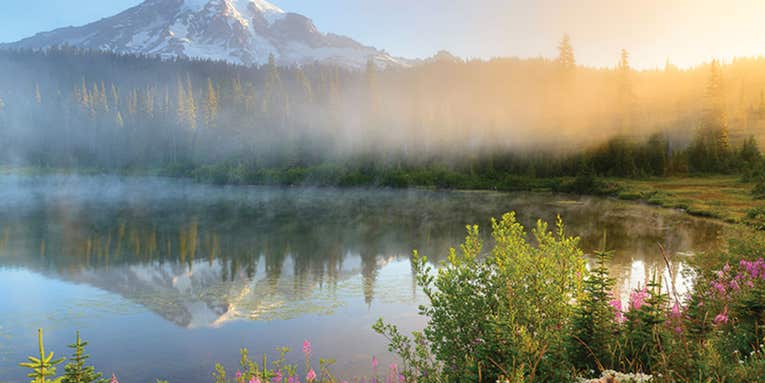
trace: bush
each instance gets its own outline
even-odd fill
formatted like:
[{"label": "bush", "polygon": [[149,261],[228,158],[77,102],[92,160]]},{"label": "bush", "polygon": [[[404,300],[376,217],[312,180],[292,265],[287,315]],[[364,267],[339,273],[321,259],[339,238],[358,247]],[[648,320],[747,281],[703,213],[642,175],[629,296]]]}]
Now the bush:
[{"label": "bush", "polygon": [[[573,379],[573,368],[565,357],[567,340],[564,329],[568,327],[574,314],[571,301],[581,295],[585,270],[583,254],[578,247],[579,239],[565,235],[563,223],[559,220],[554,231],[550,231],[546,223],[539,221],[532,233],[536,246],[531,244],[522,225],[517,222],[514,212],[492,221],[494,246],[488,254],[482,254],[483,245],[476,225],[468,227],[468,234],[459,254],[453,248],[446,263],[436,271],[427,264],[426,259],[415,254],[414,263],[418,284],[422,287],[431,304],[421,307],[421,314],[429,318],[421,341],[426,341],[439,363],[435,367],[443,375],[459,381],[495,381],[502,378],[548,381],[569,381]],[[419,364],[408,354],[404,354],[405,375],[418,380],[429,379],[423,372],[410,368]]]}]

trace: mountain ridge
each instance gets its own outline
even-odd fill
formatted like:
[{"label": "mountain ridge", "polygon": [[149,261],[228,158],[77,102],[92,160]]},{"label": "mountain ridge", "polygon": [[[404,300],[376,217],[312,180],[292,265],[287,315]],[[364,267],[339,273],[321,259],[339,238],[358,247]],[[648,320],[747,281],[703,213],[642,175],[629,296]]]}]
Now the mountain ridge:
[{"label": "mountain ridge", "polygon": [[363,68],[370,60],[380,67],[404,67],[412,65],[409,60],[394,57],[383,50],[361,44],[349,37],[319,31],[311,19],[300,14],[287,12],[265,0],[148,0],[112,16],[81,26],[71,26],[40,33],[13,43],[0,44],[0,49],[22,49],[41,50],[64,45],[80,48],[127,54],[142,54],[167,58],[175,57],[221,61],[250,66],[265,64],[272,55],[279,65],[302,65],[314,63],[332,64],[352,68]]}]

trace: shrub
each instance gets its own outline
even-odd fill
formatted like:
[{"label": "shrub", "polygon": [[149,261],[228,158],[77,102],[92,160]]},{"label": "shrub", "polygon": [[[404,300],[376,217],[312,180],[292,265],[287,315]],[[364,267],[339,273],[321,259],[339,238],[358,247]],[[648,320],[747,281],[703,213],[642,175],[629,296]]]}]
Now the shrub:
[{"label": "shrub", "polygon": [[[501,378],[547,381],[569,381],[573,379],[573,368],[565,357],[567,341],[566,331],[575,313],[571,302],[580,296],[583,286],[584,265],[583,252],[578,248],[579,238],[565,236],[563,224],[559,219],[553,233],[545,222],[539,221],[532,234],[536,247],[528,240],[524,227],[517,222],[514,213],[508,213],[500,221],[492,220],[494,246],[488,254],[482,254],[483,245],[476,226],[468,226],[468,234],[459,254],[453,248],[446,262],[437,270],[433,270],[415,251],[414,268],[418,283],[423,289],[430,303],[420,308],[420,313],[429,319],[421,341],[427,341],[442,375],[455,380],[494,381]],[[407,370],[406,374],[416,379],[428,379],[424,371]],[[409,353],[403,353],[402,357],[409,368],[419,364]],[[388,333],[398,334],[394,327],[387,327]],[[411,341],[398,341],[403,345]]]}]

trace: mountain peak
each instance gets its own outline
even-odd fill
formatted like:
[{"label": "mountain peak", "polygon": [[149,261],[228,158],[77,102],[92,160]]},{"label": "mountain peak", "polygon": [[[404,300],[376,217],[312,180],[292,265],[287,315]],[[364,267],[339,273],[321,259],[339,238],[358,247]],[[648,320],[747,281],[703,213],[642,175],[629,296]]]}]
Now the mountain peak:
[{"label": "mountain peak", "polygon": [[320,32],[309,18],[298,14],[288,13],[267,0],[147,0],[139,5],[116,15],[84,26],[64,28],[39,34],[15,43],[0,45],[1,48],[44,49],[64,44],[87,49],[111,51],[119,53],[152,55],[166,58],[179,57],[218,60],[245,65],[258,65],[266,63],[270,55],[274,55],[281,65],[300,65],[317,62],[334,64],[352,68],[363,68],[370,59],[382,67],[406,65],[406,61],[392,57],[383,51],[363,45],[351,39]]}]

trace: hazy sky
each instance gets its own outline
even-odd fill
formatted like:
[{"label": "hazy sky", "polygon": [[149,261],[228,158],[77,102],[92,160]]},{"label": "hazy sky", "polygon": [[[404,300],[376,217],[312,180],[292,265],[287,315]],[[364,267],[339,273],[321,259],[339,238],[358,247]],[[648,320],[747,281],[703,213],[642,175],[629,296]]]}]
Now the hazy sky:
[{"label": "hazy sky", "polygon": [[[631,51],[633,65],[644,68],[663,66],[667,58],[676,65],[687,66],[714,58],[729,59],[735,56],[753,56],[765,53],[765,0],[332,0],[272,0],[281,8],[311,17],[322,31],[348,35],[362,42],[404,57],[426,57],[443,48],[463,57],[523,56],[555,56],[557,43],[563,33],[571,34],[579,63],[597,66],[613,66],[617,60],[620,48]],[[142,0],[0,0],[0,41],[14,41],[41,31],[69,25],[79,25],[112,15]]]}]

